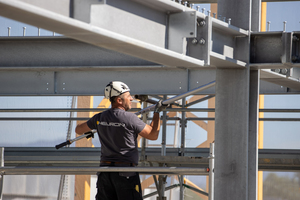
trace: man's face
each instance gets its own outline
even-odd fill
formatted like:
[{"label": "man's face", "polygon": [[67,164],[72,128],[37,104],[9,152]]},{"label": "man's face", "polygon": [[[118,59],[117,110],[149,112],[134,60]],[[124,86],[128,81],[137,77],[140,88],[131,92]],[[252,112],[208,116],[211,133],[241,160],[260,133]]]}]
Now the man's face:
[{"label": "man's face", "polygon": [[120,97],[122,100],[122,106],[125,110],[126,111],[130,109],[131,109],[131,102],[133,99],[131,95],[130,96],[130,92],[127,92],[123,93]]}]

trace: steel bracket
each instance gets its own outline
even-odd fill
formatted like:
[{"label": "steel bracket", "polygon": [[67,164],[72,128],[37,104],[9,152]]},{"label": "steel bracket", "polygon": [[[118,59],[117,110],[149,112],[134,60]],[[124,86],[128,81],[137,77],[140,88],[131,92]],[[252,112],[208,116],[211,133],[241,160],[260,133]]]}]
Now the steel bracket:
[{"label": "steel bracket", "polygon": [[186,54],[186,45],[187,47],[186,39],[189,38],[195,38],[197,35],[197,20],[196,11],[185,11],[187,12],[182,12],[178,13],[170,14],[169,19],[168,34],[169,32],[168,43],[168,48],[173,51],[184,54]]},{"label": "steel bracket", "polygon": [[210,55],[211,47],[212,27],[212,23],[211,18],[210,16],[206,16],[204,20],[202,19],[198,19],[197,24],[197,34],[195,38],[190,38],[187,40],[188,42],[187,48],[188,50],[187,54],[192,57],[202,60],[204,60],[205,65],[210,65]]}]

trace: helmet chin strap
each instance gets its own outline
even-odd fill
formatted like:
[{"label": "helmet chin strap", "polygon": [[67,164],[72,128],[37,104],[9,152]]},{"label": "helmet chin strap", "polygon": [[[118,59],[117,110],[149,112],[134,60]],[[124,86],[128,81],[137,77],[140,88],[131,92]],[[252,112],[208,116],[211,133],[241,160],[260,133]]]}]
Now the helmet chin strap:
[{"label": "helmet chin strap", "polygon": [[113,88],[112,83],[111,81],[110,84],[110,88],[111,86],[109,98],[111,98],[111,92]]}]

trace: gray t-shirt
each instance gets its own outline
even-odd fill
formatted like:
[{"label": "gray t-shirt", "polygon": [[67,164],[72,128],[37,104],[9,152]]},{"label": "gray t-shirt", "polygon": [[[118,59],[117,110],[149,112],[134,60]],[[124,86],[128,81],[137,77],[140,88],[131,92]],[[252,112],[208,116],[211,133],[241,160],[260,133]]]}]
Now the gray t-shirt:
[{"label": "gray t-shirt", "polygon": [[138,153],[137,140],[138,134],[143,130],[146,125],[143,121],[138,118],[135,114],[120,109],[114,108],[116,109],[109,109],[101,113],[96,114],[90,119],[87,122],[88,127],[92,129],[97,129],[101,145],[101,161],[122,162],[126,162],[131,163],[138,164]]}]

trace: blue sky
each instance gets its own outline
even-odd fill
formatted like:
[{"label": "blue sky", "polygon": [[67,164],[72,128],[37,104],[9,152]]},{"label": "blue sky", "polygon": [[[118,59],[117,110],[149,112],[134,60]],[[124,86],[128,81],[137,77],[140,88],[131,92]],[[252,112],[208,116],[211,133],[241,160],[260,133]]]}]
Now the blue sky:
[{"label": "blue sky", "polygon": [[289,32],[296,31],[300,31],[300,15],[299,10],[300,6],[300,2],[296,2],[277,2],[267,3],[267,22],[270,21],[270,31],[282,31],[283,29],[283,22],[285,21],[287,22],[286,27],[286,31]]}]

